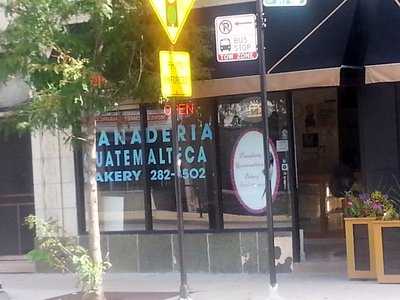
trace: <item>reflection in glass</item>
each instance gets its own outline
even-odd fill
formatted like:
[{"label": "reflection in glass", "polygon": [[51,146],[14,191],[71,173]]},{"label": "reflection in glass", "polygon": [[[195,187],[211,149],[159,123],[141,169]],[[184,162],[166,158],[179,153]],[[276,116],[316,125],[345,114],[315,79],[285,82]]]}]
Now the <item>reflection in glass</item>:
[{"label": "reflection in glass", "polygon": [[98,185],[100,224],[102,231],[117,231],[144,230],[145,226],[144,217],[144,206],[143,185],[142,166],[143,162],[142,158],[141,149],[140,117],[138,111],[124,111],[122,112],[114,112],[103,115],[98,118],[96,123],[97,133],[97,175],[96,177]]},{"label": "reflection in glass", "polygon": [[[209,229],[209,207],[213,203],[211,194],[213,186],[210,182],[214,173],[212,160],[214,155],[213,147],[214,139],[213,124],[205,105],[197,105],[193,103],[179,103],[178,108],[178,131],[181,184],[181,199],[183,204],[185,229]],[[153,224],[155,230],[176,230],[176,210],[174,180],[175,175],[173,169],[172,160],[160,161],[153,165],[149,165],[152,191],[152,202]],[[172,142],[170,108],[165,109],[153,109],[148,111],[149,129],[155,131],[160,138],[148,147],[154,148],[158,151],[172,153]]]},{"label": "reflection in glass", "polygon": [[[221,173],[222,195],[224,219],[224,228],[260,228],[266,226],[265,211],[265,195],[264,162],[262,109],[260,97],[253,96],[248,98],[220,102],[218,106],[219,144]],[[289,156],[288,129],[286,98],[281,94],[271,94],[268,102],[269,112],[270,142],[270,177],[274,203],[273,208],[274,212],[275,226],[290,227],[290,213],[288,163]]]}]

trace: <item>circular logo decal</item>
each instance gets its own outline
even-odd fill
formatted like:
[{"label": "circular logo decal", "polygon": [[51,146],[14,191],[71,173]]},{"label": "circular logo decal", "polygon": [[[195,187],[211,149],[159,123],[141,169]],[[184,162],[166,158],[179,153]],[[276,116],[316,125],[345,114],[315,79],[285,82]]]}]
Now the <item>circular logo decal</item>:
[{"label": "circular logo decal", "polygon": [[[238,140],[233,155],[232,175],[233,183],[237,197],[243,206],[251,213],[262,213],[266,208],[264,155],[263,142],[263,134],[257,130],[251,130],[242,135]],[[269,176],[271,183],[272,197],[275,199],[279,186],[280,180],[279,159],[276,150],[272,141],[270,139],[269,144],[270,159],[269,170]]]}]

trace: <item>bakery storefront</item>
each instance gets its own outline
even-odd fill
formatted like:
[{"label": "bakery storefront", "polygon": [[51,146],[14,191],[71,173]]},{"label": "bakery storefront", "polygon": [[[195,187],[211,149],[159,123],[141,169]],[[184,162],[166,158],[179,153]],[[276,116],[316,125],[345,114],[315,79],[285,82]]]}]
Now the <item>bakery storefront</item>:
[{"label": "bakery storefront", "polygon": [[[181,186],[180,194],[183,203],[187,250],[193,257],[187,263],[193,267],[192,271],[239,272],[257,272],[265,270],[266,256],[265,246],[267,241],[265,209],[266,205],[265,193],[261,107],[260,97],[254,95],[240,96],[178,103],[178,131]],[[99,191],[99,203],[101,230],[108,242],[125,243],[127,235],[137,240],[137,247],[146,247],[147,238],[161,245],[148,244],[150,249],[138,251],[138,255],[163,257],[167,270],[175,269],[177,220],[174,179],[175,175],[172,160],[171,108],[169,104],[157,105],[143,105],[112,112],[97,118],[97,180]],[[270,171],[274,202],[274,217],[278,232],[276,242],[282,253],[282,270],[290,271],[292,258],[291,232],[292,228],[289,168],[289,135],[287,105],[284,94],[275,94],[270,101],[271,116]],[[139,271],[152,271],[145,266]],[[159,246],[166,251],[159,252]],[[243,262],[241,258],[246,257],[247,261]]]},{"label": "bakery storefront", "polygon": [[[177,217],[174,178],[180,175],[185,231],[185,264],[189,272],[242,273],[268,272],[267,222],[265,211],[265,198],[261,104],[257,61],[219,63],[214,59],[211,66],[213,79],[194,83],[194,98],[177,104],[180,174],[175,174],[172,165],[171,105],[167,104],[128,104],[97,119],[97,175],[103,255],[109,253],[113,272],[163,272],[178,271]],[[291,272],[295,261],[337,257],[344,260],[343,208],[330,189],[331,169],[343,162],[365,187],[392,189],[400,179],[399,61],[400,45],[392,42],[399,39],[399,31],[388,29],[386,21],[400,26],[397,1],[308,0],[307,6],[301,7],[267,9],[268,26],[266,47],[268,52],[269,164],[273,201],[276,264],[279,272]],[[0,193],[1,236],[8,239],[11,249],[0,247],[0,255],[20,255],[32,248],[33,240],[18,222],[34,210],[38,216],[58,219],[63,228],[84,246],[88,245],[82,155],[79,149],[69,149],[63,142],[62,136],[44,133],[1,142],[13,146],[3,150],[1,157],[4,165],[14,173],[5,172]],[[215,52],[215,21],[217,17],[255,13],[255,1],[219,1],[219,5],[200,0],[190,19],[209,28],[210,40]],[[21,174],[25,174],[24,190],[21,195]],[[37,271],[45,271],[43,265],[37,265]],[[314,257],[313,246],[320,250]]]},{"label": "bakery storefront", "polygon": [[[182,181],[181,194],[185,212],[186,229],[202,230],[228,228],[232,229],[261,228],[266,224],[263,214],[265,210],[265,197],[263,179],[262,124],[260,99],[254,95],[235,100],[221,101],[217,104],[206,100],[178,104],[179,125],[178,129],[180,169]],[[147,113],[147,127],[142,131],[140,125],[140,110],[129,110],[112,113],[99,118],[97,122],[98,135],[97,144],[97,180],[100,191],[104,231],[145,230],[151,228],[155,230],[176,230],[176,215],[174,183],[174,174],[172,162],[172,153],[170,108],[168,104],[161,108],[148,108]],[[271,182],[273,189],[273,196],[279,206],[278,212],[282,218],[282,226],[290,227],[290,202],[285,192],[289,187],[287,173],[281,172],[282,164],[288,165],[288,133],[285,102],[278,97],[271,113],[273,122],[270,145],[271,161]],[[144,199],[144,190],[147,184],[150,188],[149,199]],[[152,214],[145,211],[145,202],[149,202],[146,207],[152,210]],[[152,223],[145,219],[151,215]]]}]

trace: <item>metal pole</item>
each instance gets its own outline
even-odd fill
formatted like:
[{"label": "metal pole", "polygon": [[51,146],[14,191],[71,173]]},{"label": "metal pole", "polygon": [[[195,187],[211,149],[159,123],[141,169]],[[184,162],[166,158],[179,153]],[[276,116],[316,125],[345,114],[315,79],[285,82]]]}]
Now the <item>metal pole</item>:
[{"label": "metal pole", "polygon": [[297,171],[295,151],[296,151],[295,144],[295,133],[293,113],[294,109],[293,104],[293,93],[289,92],[287,102],[288,121],[289,139],[289,167],[290,197],[292,205],[292,230],[293,258],[293,262],[297,263],[301,261],[300,235],[299,220],[299,209],[298,192],[297,175]]},{"label": "metal pole", "polygon": [[185,269],[184,260],[184,247],[183,243],[184,237],[184,230],[183,209],[181,199],[181,175],[180,162],[178,159],[179,142],[178,139],[178,132],[177,115],[176,100],[173,98],[171,102],[171,113],[172,127],[173,149],[174,178],[175,188],[175,193],[177,213],[178,237],[178,248],[180,275],[180,295],[179,299],[190,299],[189,294],[189,290],[187,282],[187,274]]},{"label": "metal pole", "polygon": [[262,109],[262,114],[264,125],[263,127],[264,131],[264,142],[263,140],[264,152],[265,178],[266,192],[266,215],[267,221],[269,264],[269,278],[271,287],[275,287],[277,283],[275,261],[274,225],[273,220],[271,185],[269,175],[269,163],[270,159],[269,150],[269,137],[267,91],[266,57],[265,48],[265,39],[264,32],[266,27],[266,23],[264,13],[263,0],[257,0],[257,14],[258,20],[257,25],[258,37],[259,69]]},{"label": "metal pole", "polygon": [[145,175],[143,184],[144,196],[145,220],[145,231],[152,231],[153,229],[152,207],[151,202],[151,190],[150,175],[150,171],[146,162],[148,161],[147,149],[146,138],[146,130],[148,126],[147,109],[146,104],[140,104],[140,130],[141,128],[143,143],[142,141],[141,147],[143,158],[144,163],[142,165],[142,173]]}]

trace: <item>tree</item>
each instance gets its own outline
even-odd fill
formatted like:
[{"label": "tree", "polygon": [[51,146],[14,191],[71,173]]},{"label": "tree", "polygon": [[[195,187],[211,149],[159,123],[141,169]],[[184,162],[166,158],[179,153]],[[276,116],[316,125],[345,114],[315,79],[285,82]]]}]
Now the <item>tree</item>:
[{"label": "tree", "polygon": [[[102,269],[103,260],[101,253],[96,175],[96,117],[100,114],[112,109],[127,100],[139,103],[160,100],[158,65],[158,52],[160,48],[168,49],[168,43],[146,0],[12,0],[3,6],[10,18],[10,22],[6,30],[0,34],[0,80],[5,81],[14,76],[21,76],[32,89],[32,98],[21,106],[15,107],[12,113],[1,125],[3,130],[10,127],[30,131],[46,130],[61,131],[67,136],[66,142],[80,142],[83,148],[85,180],[85,190],[91,194],[85,201],[88,215],[87,227],[89,234],[89,253],[95,265]],[[208,76],[207,62],[210,57],[210,52],[206,43],[201,42],[204,34],[194,26],[189,26],[181,40],[187,49],[191,49],[194,79]],[[101,275],[94,287],[94,294],[102,296],[102,280]]]}]

